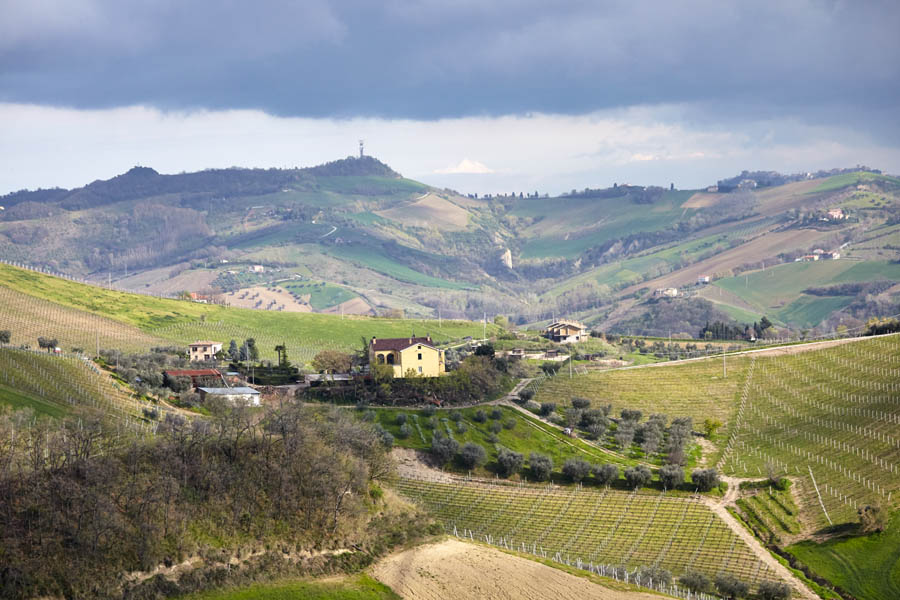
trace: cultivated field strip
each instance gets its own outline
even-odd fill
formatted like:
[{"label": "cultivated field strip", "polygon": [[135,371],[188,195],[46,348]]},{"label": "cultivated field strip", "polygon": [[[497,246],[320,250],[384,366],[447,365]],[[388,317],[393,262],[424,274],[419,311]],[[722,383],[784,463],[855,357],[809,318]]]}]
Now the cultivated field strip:
[{"label": "cultivated field strip", "polygon": [[813,352],[758,358],[746,385],[746,399],[741,409],[723,465],[726,471],[739,476],[766,475],[768,464],[789,475],[804,479],[804,504],[816,507],[819,525],[855,520],[857,509],[872,502],[896,507],[900,488],[900,337],[896,335],[846,344]]},{"label": "cultivated field strip", "polygon": [[641,409],[645,415],[660,412],[673,416],[691,416],[696,424],[708,417],[714,417],[725,423],[733,418],[737,397],[751,358],[747,356],[726,357],[727,377],[723,373],[722,360],[711,359],[670,366],[588,373],[571,378],[561,375],[543,380],[534,399],[538,402],[555,402],[567,407],[572,397],[590,398],[596,406],[612,403],[615,412],[622,408]]},{"label": "cultivated field strip", "polygon": [[53,356],[34,351],[0,348],[0,383],[29,394],[42,400],[69,407],[89,407],[97,410],[107,417],[130,428],[145,432],[155,431],[155,425],[142,417],[144,409],[156,409],[160,419],[165,418],[165,410],[146,402],[137,400],[92,364],[84,359],[70,356]]},{"label": "cultivated field strip", "polygon": [[0,329],[11,330],[13,344],[37,347],[37,338],[41,336],[58,340],[62,348],[69,352],[74,347],[82,348],[89,353],[95,352],[98,344],[101,348],[117,349],[128,352],[147,352],[151,347],[165,345],[167,341],[146,333],[135,327],[83,311],[67,307],[0,286]]},{"label": "cultivated field strip", "polygon": [[596,565],[604,564],[631,570],[654,565],[677,575],[690,571],[701,572],[711,577],[726,572],[751,583],[778,578],[710,509],[698,500],[659,493],[631,492],[570,487],[511,486],[472,482],[437,482],[403,478],[395,482],[396,489],[403,495],[420,503],[441,522],[447,532],[487,541],[516,550],[536,551],[549,557],[557,556],[565,561]]}]

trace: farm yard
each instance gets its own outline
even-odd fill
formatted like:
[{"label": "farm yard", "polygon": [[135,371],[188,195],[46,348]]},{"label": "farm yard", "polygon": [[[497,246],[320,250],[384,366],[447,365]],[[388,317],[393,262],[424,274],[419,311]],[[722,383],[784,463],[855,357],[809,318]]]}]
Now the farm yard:
[{"label": "farm yard", "polygon": [[691,572],[703,573],[712,580],[717,574],[727,573],[749,583],[778,579],[777,575],[753,554],[750,548],[700,500],[663,494],[568,487],[513,485],[494,485],[478,482],[443,482],[401,478],[393,484],[401,494],[423,505],[439,520],[446,532],[521,552],[572,564],[591,570],[600,568],[603,575],[622,574],[626,568],[632,577],[642,569],[661,568],[676,576]]}]

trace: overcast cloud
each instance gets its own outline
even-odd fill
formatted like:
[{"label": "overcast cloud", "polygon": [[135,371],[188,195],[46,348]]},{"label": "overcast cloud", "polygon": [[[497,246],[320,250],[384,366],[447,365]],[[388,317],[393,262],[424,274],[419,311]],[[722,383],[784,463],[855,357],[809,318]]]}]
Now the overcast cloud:
[{"label": "overcast cloud", "polygon": [[[539,182],[555,191],[621,179],[704,182],[728,175],[733,168],[821,168],[866,162],[890,171],[900,171],[900,3],[890,0],[863,2],[698,0],[681,2],[585,1],[306,0],[302,2],[215,0],[0,0],[0,160],[18,167],[0,175],[0,192],[33,185],[74,184],[115,173],[123,156],[165,171],[222,165],[223,160],[242,166],[281,166],[319,162],[348,154],[356,137],[368,137],[373,153],[404,173],[441,183],[506,187],[520,177],[522,188]],[[52,159],[59,146],[83,149],[76,168]],[[186,149],[172,152],[181,165],[156,155],[154,142]],[[146,122],[179,123],[180,130],[159,126],[155,137]],[[65,121],[58,132],[41,126],[44,119]],[[250,139],[256,153],[241,153]],[[78,182],[60,172],[82,173]],[[440,137],[409,137],[412,131]],[[28,148],[42,148],[45,154],[29,154]]]}]

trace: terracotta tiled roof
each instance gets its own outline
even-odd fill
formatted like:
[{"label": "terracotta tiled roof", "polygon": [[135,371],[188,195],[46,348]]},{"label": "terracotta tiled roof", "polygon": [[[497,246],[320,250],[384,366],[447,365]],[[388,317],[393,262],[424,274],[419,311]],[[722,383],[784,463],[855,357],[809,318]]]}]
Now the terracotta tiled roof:
[{"label": "terracotta tiled roof", "polygon": [[222,343],[223,342],[209,341],[199,341],[189,344],[189,346],[193,347],[198,346],[202,346],[221,345]]},{"label": "terracotta tiled roof", "polygon": [[370,343],[375,351],[400,351],[414,345],[425,345],[434,348],[433,344],[430,337],[411,337],[409,338],[384,338],[386,339],[377,338],[373,339]]}]

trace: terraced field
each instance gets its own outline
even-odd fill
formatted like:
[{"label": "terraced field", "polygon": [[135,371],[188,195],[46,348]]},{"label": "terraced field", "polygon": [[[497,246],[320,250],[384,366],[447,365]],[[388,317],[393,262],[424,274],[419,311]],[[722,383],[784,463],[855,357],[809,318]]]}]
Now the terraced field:
[{"label": "terraced field", "polygon": [[782,356],[754,358],[742,390],[736,423],[720,466],[729,474],[755,477],[766,474],[768,464],[801,481],[806,507],[812,507],[818,525],[855,521],[857,509],[873,502],[896,509],[900,487],[900,335],[891,335],[810,352]]},{"label": "terraced field", "polygon": [[37,413],[52,416],[62,416],[79,407],[97,410],[112,421],[135,430],[147,432],[154,430],[156,424],[144,418],[144,410],[156,409],[159,419],[165,418],[165,409],[133,397],[131,393],[101,372],[90,361],[72,356],[53,356],[34,351],[0,348],[0,403],[9,404],[17,407],[30,406]]},{"label": "terraced field", "polygon": [[692,570],[703,573],[711,578],[720,573],[729,573],[747,582],[778,579],[777,575],[756,557],[750,548],[705,505],[699,500],[653,493],[529,486],[508,486],[466,482],[442,483],[401,478],[394,484],[401,494],[422,504],[436,517],[448,532],[517,550],[594,566],[607,565],[609,570],[624,567],[630,570],[653,566],[666,569],[676,576]]}]

